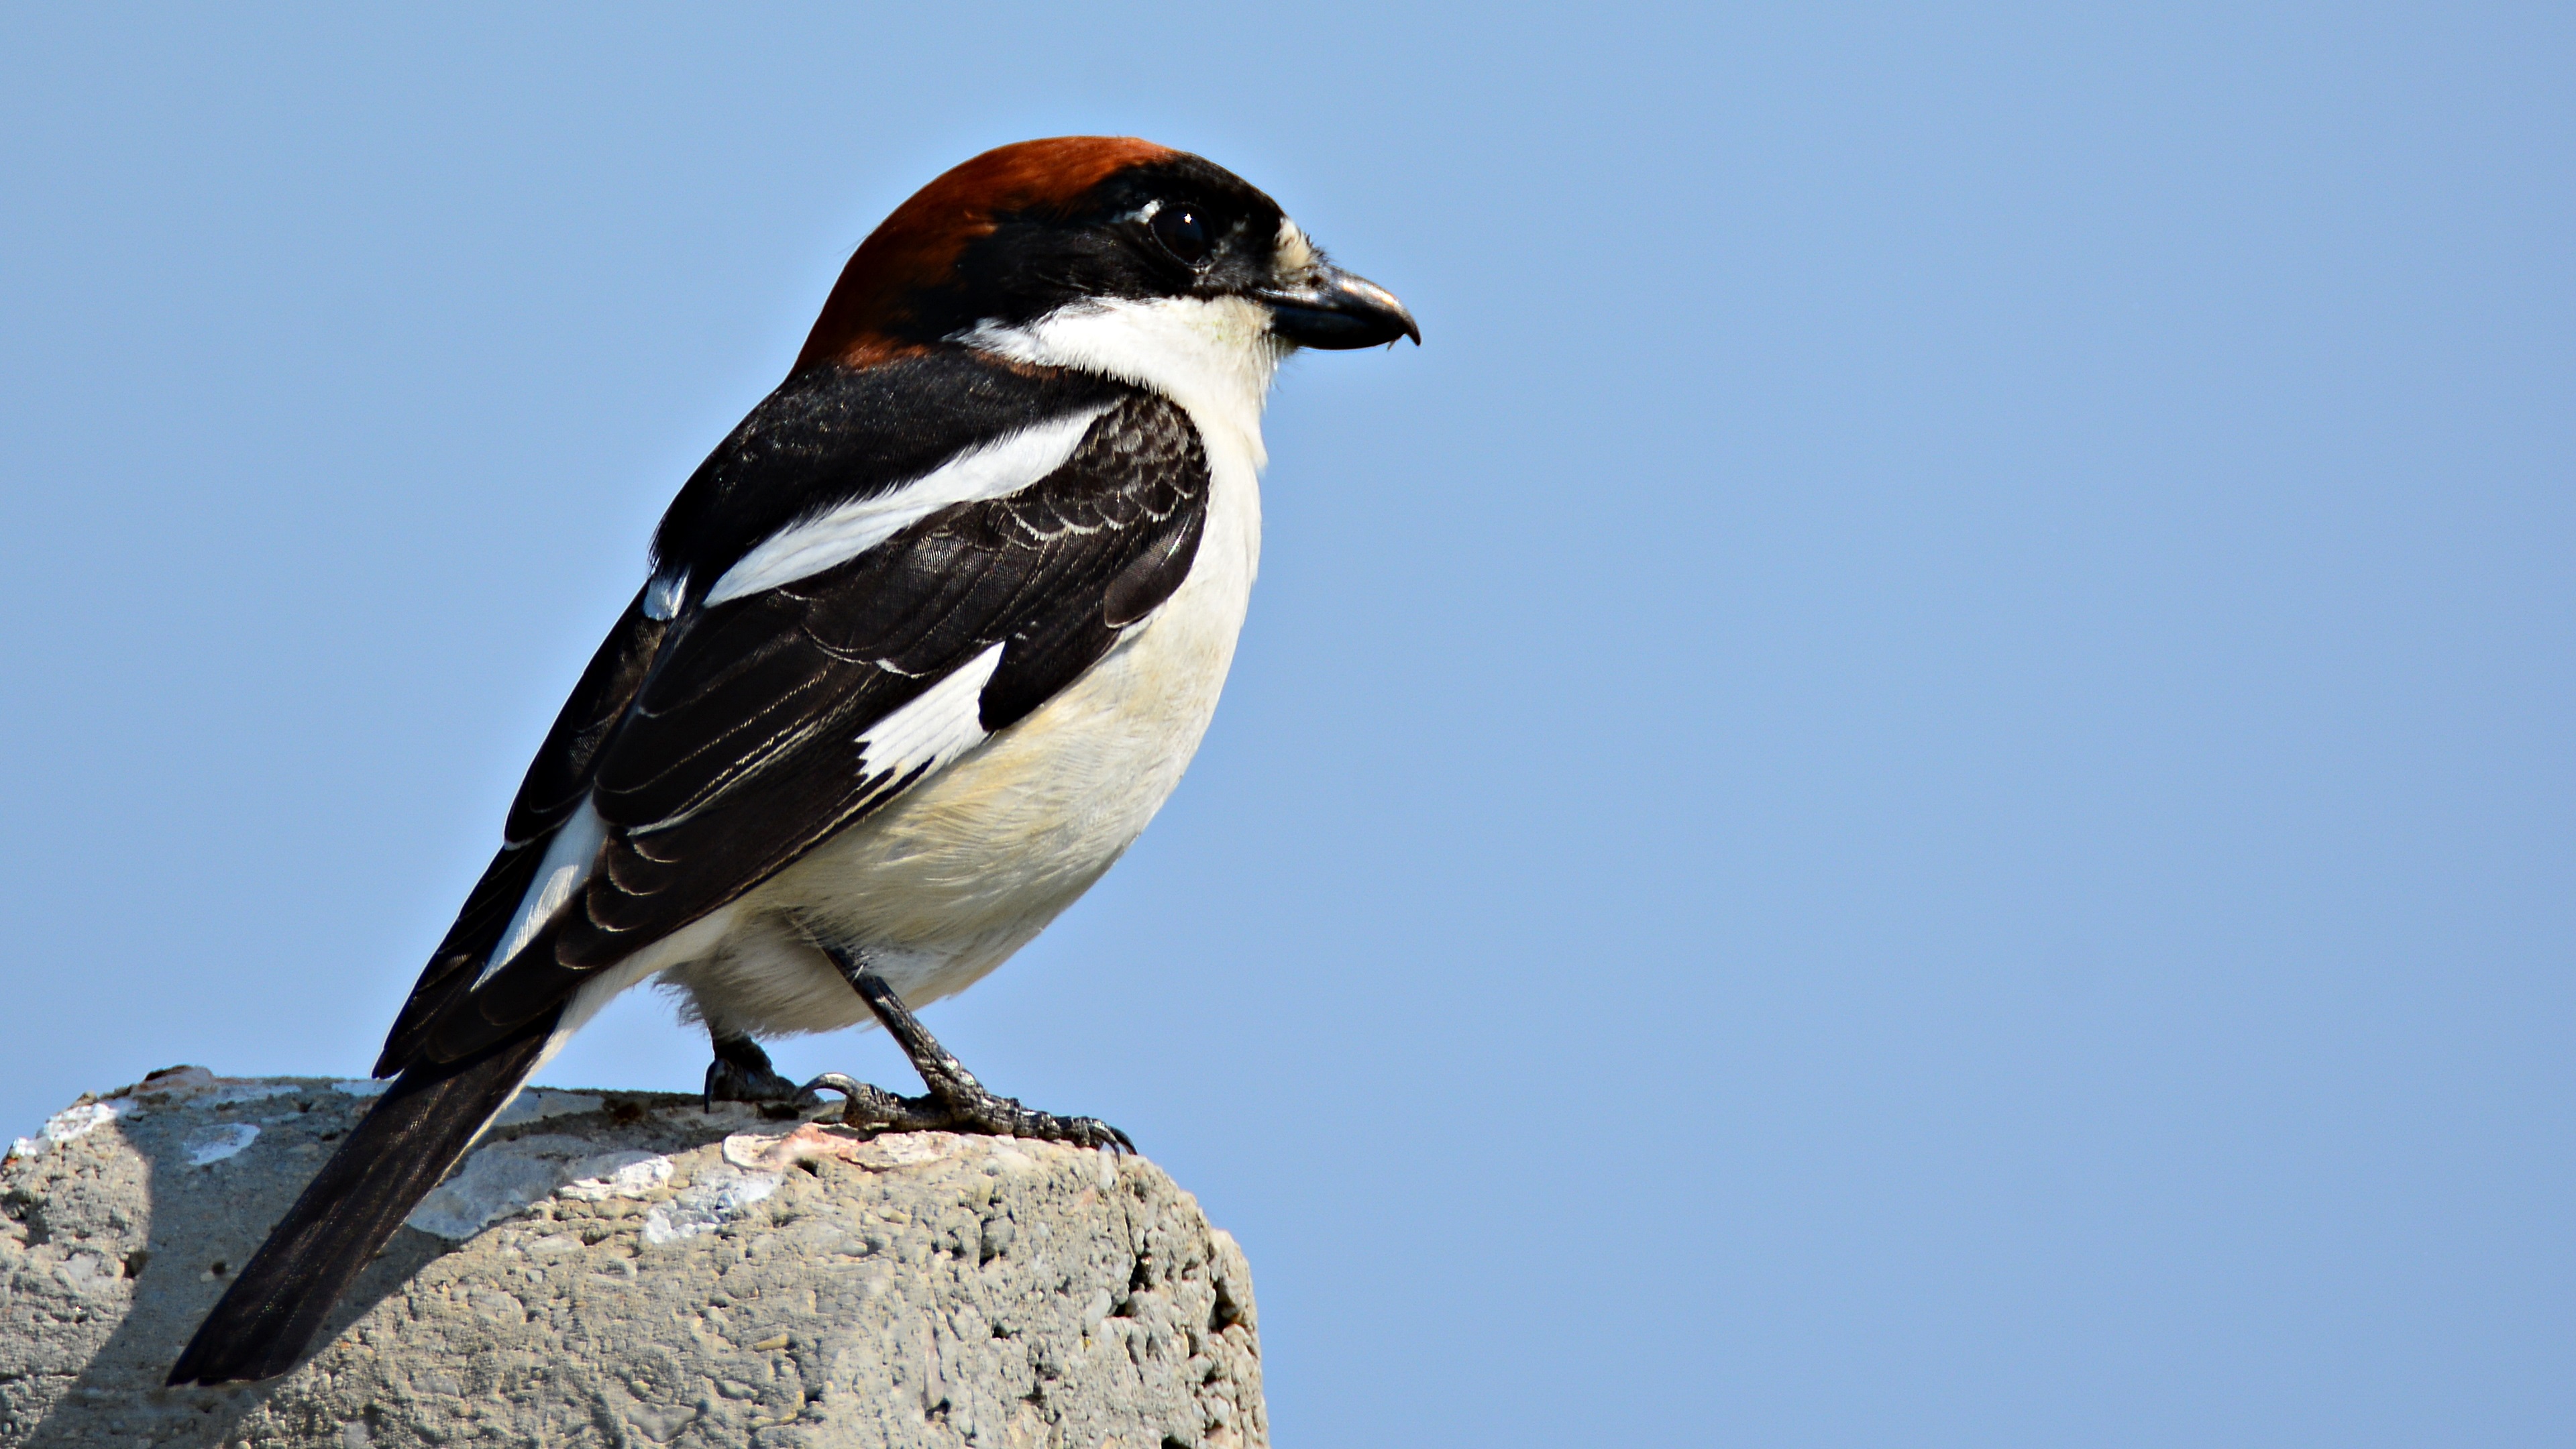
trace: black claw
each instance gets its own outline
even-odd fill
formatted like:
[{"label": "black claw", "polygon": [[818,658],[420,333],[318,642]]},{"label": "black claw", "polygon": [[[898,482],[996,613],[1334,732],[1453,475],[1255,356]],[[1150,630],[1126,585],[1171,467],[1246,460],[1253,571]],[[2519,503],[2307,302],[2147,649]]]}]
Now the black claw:
[{"label": "black claw", "polygon": [[980,1132],[988,1137],[1026,1137],[1034,1142],[1069,1142],[1073,1145],[1136,1152],[1136,1142],[1096,1116],[1057,1116],[1049,1111],[1034,1111],[990,1090],[944,1049],[887,982],[851,953],[816,941],[858,995],[922,1077],[926,1096],[900,1096],[839,1073],[823,1073],[796,1092],[796,1110],[813,1120],[822,1116],[822,1093],[841,1093],[840,1125],[877,1132]]},{"label": "black claw", "polygon": [[817,1121],[833,1115],[821,1094],[828,1092],[842,1095],[837,1120],[846,1127],[875,1131],[939,1130],[1057,1142],[1136,1154],[1133,1142],[1124,1132],[1098,1119],[1082,1117],[1065,1118],[1028,1109],[1013,1099],[996,1096],[978,1087],[972,1093],[939,1090],[919,1097],[903,1097],[839,1073],[824,1073],[805,1085],[797,1097],[798,1114]]},{"label": "black claw", "polygon": [[765,1104],[794,1103],[800,1091],[796,1083],[776,1072],[765,1052],[748,1037],[717,1038],[714,1042],[715,1057],[707,1070],[704,1086],[704,1104],[709,1111],[720,1101]]},{"label": "black claw", "polygon": [[1095,1118],[1064,1118],[1026,1108],[1016,1100],[991,1093],[925,1029],[887,982],[848,951],[817,941],[908,1057],[929,1090],[923,1097],[902,1097],[838,1073],[825,1073],[805,1085],[794,1098],[801,1115],[818,1116],[824,1090],[842,1094],[841,1123],[849,1127],[878,1130],[944,1130],[1050,1141],[1135,1153],[1134,1143],[1124,1132]]}]

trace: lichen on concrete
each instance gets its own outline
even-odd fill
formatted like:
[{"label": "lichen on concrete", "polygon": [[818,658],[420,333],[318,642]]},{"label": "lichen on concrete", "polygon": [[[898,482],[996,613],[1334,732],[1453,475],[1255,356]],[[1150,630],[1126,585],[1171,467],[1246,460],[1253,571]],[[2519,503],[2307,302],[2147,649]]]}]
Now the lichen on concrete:
[{"label": "lichen on concrete", "polygon": [[382,1449],[419,1444],[873,1446],[1257,1446],[1267,1444],[1249,1270],[1233,1244],[1150,1162],[1044,1144],[927,1133],[865,1139],[657,1094],[532,1092],[357,1280],[312,1358],[281,1379],[225,1389],[162,1390],[158,1383],[188,1332],[368,1102],[364,1084],[298,1079],[229,1081],[192,1068],[73,1108],[12,1149],[0,1172],[0,1448],[226,1444]]}]

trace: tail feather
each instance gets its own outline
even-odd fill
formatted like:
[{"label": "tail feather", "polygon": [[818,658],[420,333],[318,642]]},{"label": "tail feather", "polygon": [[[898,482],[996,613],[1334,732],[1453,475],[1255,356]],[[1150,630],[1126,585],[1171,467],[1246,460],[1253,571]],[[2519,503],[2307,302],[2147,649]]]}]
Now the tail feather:
[{"label": "tail feather", "polygon": [[551,1011],[528,1031],[457,1062],[414,1065],[389,1088],[321,1170],[205,1319],[169,1374],[169,1385],[232,1383],[270,1377],[291,1368],[321,1327],[342,1291],[392,1235],[401,1222],[465,1152],[484,1125],[537,1066],[555,1021]]}]

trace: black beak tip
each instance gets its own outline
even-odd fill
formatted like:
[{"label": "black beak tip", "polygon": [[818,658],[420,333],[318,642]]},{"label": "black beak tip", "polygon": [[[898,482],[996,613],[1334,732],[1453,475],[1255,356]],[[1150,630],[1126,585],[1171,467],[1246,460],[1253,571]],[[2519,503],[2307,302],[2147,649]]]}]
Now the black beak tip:
[{"label": "black beak tip", "polygon": [[1420,328],[1408,310],[1390,293],[1367,280],[1333,270],[1321,284],[1266,296],[1273,315],[1272,333],[1298,346],[1318,350],[1348,350],[1393,343],[1406,338],[1421,346]]}]

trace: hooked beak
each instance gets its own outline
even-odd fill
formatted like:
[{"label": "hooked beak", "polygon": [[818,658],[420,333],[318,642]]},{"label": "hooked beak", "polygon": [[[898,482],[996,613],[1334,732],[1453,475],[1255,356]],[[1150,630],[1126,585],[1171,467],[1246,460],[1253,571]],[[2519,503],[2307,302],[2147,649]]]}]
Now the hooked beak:
[{"label": "hooked beak", "polygon": [[1271,308],[1273,335],[1298,346],[1323,350],[1345,350],[1384,344],[1409,336],[1419,346],[1420,332],[1409,311],[1385,288],[1320,261],[1296,282],[1257,289],[1251,295]]}]

